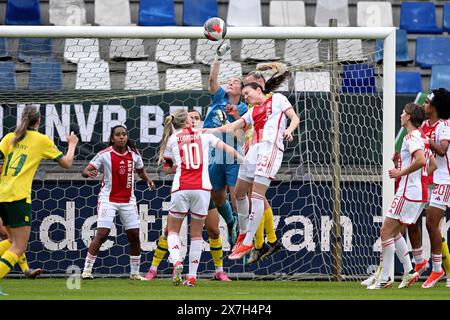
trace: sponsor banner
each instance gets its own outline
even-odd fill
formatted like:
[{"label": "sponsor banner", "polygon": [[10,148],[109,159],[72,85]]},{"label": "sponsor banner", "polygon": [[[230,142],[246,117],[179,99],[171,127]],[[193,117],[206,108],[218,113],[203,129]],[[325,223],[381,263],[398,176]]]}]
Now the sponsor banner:
[{"label": "sponsor banner", "polygon": [[[224,252],[224,267],[226,271],[234,273],[253,272],[258,275],[295,274],[329,274],[333,273],[334,249],[331,183],[313,184],[293,181],[289,183],[276,182],[270,188],[267,194],[273,208],[276,233],[282,245],[281,250],[272,256],[256,265],[244,266],[241,261],[231,261],[226,258],[230,251],[225,222],[221,220],[221,234]],[[46,274],[65,274],[67,269],[74,265],[82,268],[88,247],[95,233],[97,197],[100,185],[93,181],[42,181],[34,183],[32,207],[33,215],[32,232],[27,256],[32,268],[43,267]],[[365,274],[377,265],[380,251],[379,230],[382,222],[381,205],[381,188],[377,183],[344,183],[342,191],[342,214],[340,218],[343,273],[348,275]],[[167,221],[167,208],[170,192],[170,185],[159,182],[156,191],[149,191],[144,183],[137,183],[136,194],[141,221],[140,230],[142,254],[141,272],[146,272],[150,266],[156,244]],[[129,274],[128,241],[118,217],[116,223],[98,255],[93,273],[107,274]],[[198,273],[211,273],[215,271],[209,251],[208,236],[204,231],[204,248]],[[185,255],[188,241],[186,220],[180,232]],[[172,272],[166,257],[160,266],[159,271],[168,274]],[[424,223],[424,255],[429,251],[429,242]],[[447,218],[442,225],[443,234],[447,235],[450,223]],[[401,273],[401,268],[397,265],[397,271]]]}]

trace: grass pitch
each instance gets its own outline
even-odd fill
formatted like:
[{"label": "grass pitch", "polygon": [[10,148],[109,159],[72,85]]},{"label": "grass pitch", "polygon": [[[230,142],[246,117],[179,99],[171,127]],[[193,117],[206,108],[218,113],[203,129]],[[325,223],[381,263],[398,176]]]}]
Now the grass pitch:
[{"label": "grass pitch", "polygon": [[398,289],[398,281],[393,288],[380,290],[368,290],[357,282],[299,281],[254,281],[246,280],[234,281],[226,283],[204,279],[199,280],[196,287],[174,287],[170,279],[158,279],[150,282],[138,281],[131,281],[127,279],[99,279],[81,281],[80,289],[68,290],[66,279],[41,278],[36,280],[16,279],[5,279],[0,282],[1,287],[8,296],[0,296],[0,300],[106,300],[377,300],[381,299],[386,300],[450,300],[450,288],[445,288],[445,282],[441,281],[433,289],[421,289],[422,280],[405,289]]}]

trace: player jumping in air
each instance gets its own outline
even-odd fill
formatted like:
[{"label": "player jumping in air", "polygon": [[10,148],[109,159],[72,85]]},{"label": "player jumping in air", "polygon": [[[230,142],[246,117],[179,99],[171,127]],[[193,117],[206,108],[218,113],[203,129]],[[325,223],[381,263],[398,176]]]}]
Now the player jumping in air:
[{"label": "player jumping in air", "polygon": [[[265,95],[261,86],[256,83],[249,83],[243,86],[242,92],[246,101],[254,107],[237,121],[218,128],[206,130],[212,133],[232,132],[235,130],[243,128],[248,124],[253,125],[252,143],[245,157],[244,163],[240,167],[236,189],[236,197],[238,212],[241,221],[248,218],[246,234],[240,234],[233,251],[229,259],[239,259],[251,252],[254,247],[252,242],[264,212],[265,195],[272,179],[274,179],[280,167],[283,158],[284,148],[283,140],[289,141],[293,140],[292,134],[299,124],[299,119],[290,103],[284,95],[276,93],[269,97]],[[251,202],[252,208],[250,213],[247,193],[250,187],[252,191]],[[286,128],[286,117],[290,118],[291,122],[288,128]]]},{"label": "player jumping in air", "polygon": [[112,128],[109,140],[109,146],[97,154],[84,169],[82,173],[83,177],[95,178],[99,176],[99,172],[103,167],[103,180],[98,199],[97,212],[98,213],[96,235],[89,246],[82,275],[82,279],[93,279],[92,269],[97,257],[98,252],[102,244],[106,241],[115,217],[118,212],[130,243],[130,280],[147,280],[139,274],[141,255],[139,232],[140,221],[134,193],[134,170],[138,173],[139,177],[146,182],[150,190],[155,188],[153,181],[149,178],[145,170],[142,158],[134,144],[128,137],[128,132],[125,126],[119,125]]},{"label": "player jumping in air", "polygon": [[78,139],[73,133],[67,136],[68,150],[65,156],[56,147],[53,141],[47,136],[38,132],[41,121],[41,116],[39,110],[32,106],[26,106],[23,111],[20,123],[14,132],[6,134],[0,143],[0,156],[4,161],[1,172],[0,187],[0,215],[11,241],[5,240],[0,243],[0,279],[4,278],[14,266],[18,262],[25,258],[24,254],[27,247],[31,230],[31,196],[32,184],[35,173],[41,161],[47,159],[51,159],[56,162],[62,167],[67,169],[71,167]]},{"label": "player jumping in air", "polygon": [[209,134],[204,134],[197,130],[192,129],[192,121],[186,110],[179,110],[166,118],[160,152],[160,162],[164,161],[163,169],[167,173],[175,173],[172,185],[168,219],[168,234],[167,239],[170,256],[174,266],[173,277],[173,285],[180,285],[182,281],[181,275],[183,270],[183,264],[180,253],[181,245],[179,234],[182,223],[187,214],[191,214],[190,231],[189,272],[183,285],[188,286],[195,286],[198,266],[200,262],[202,247],[202,231],[204,222],[207,215],[211,194],[211,185],[208,172],[208,155],[210,146],[219,149],[223,149],[234,157],[239,158],[238,152],[213,135]]}]

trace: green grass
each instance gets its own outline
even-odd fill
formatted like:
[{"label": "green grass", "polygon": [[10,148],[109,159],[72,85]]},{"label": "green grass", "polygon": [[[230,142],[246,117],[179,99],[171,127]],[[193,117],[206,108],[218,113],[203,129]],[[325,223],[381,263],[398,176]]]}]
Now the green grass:
[{"label": "green grass", "polygon": [[243,280],[226,283],[203,279],[198,280],[197,287],[174,287],[169,279],[160,279],[149,282],[132,281],[125,279],[98,279],[81,282],[81,290],[69,290],[66,286],[66,279],[39,279],[35,280],[15,279],[3,279],[0,284],[7,296],[0,296],[0,300],[30,300],[34,299],[53,300],[84,300],[97,299],[120,300],[126,299],[135,300],[218,300],[276,300],[280,299],[291,300],[354,300],[358,299],[367,300],[388,299],[415,300],[419,299],[430,300],[450,299],[450,288],[445,288],[445,282],[438,283],[434,289],[421,289],[421,281],[406,289],[397,289],[399,282],[397,282],[395,288],[371,291],[362,286],[357,282],[297,281],[249,281]]}]

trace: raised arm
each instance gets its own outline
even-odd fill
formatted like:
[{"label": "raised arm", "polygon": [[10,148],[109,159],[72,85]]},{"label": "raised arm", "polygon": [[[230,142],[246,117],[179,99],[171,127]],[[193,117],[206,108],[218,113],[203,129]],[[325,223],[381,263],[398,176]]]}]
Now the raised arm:
[{"label": "raised arm", "polygon": [[441,140],[441,141],[437,143],[430,139],[429,141],[430,145],[430,149],[440,156],[443,157],[447,154],[447,151],[449,147],[449,141],[447,140]]},{"label": "raised arm", "polygon": [[68,169],[72,166],[75,150],[75,148],[79,140],[77,136],[72,131],[71,134],[67,136],[68,146],[68,150],[65,156],[64,156],[58,160],[58,164],[63,168]]},{"label": "raised arm", "polygon": [[219,81],[218,83],[218,78],[220,67],[220,62],[223,58],[224,55],[230,50],[230,46],[226,43],[222,42],[218,47],[215,55],[213,64],[211,66],[208,85],[209,93],[213,95],[216,93],[220,86]]},{"label": "raised arm", "polygon": [[219,133],[233,133],[235,130],[244,128],[245,126],[245,122],[242,118],[230,123],[228,123],[220,127],[216,128],[211,128],[203,129],[204,134],[205,133],[210,133],[214,134]]}]

